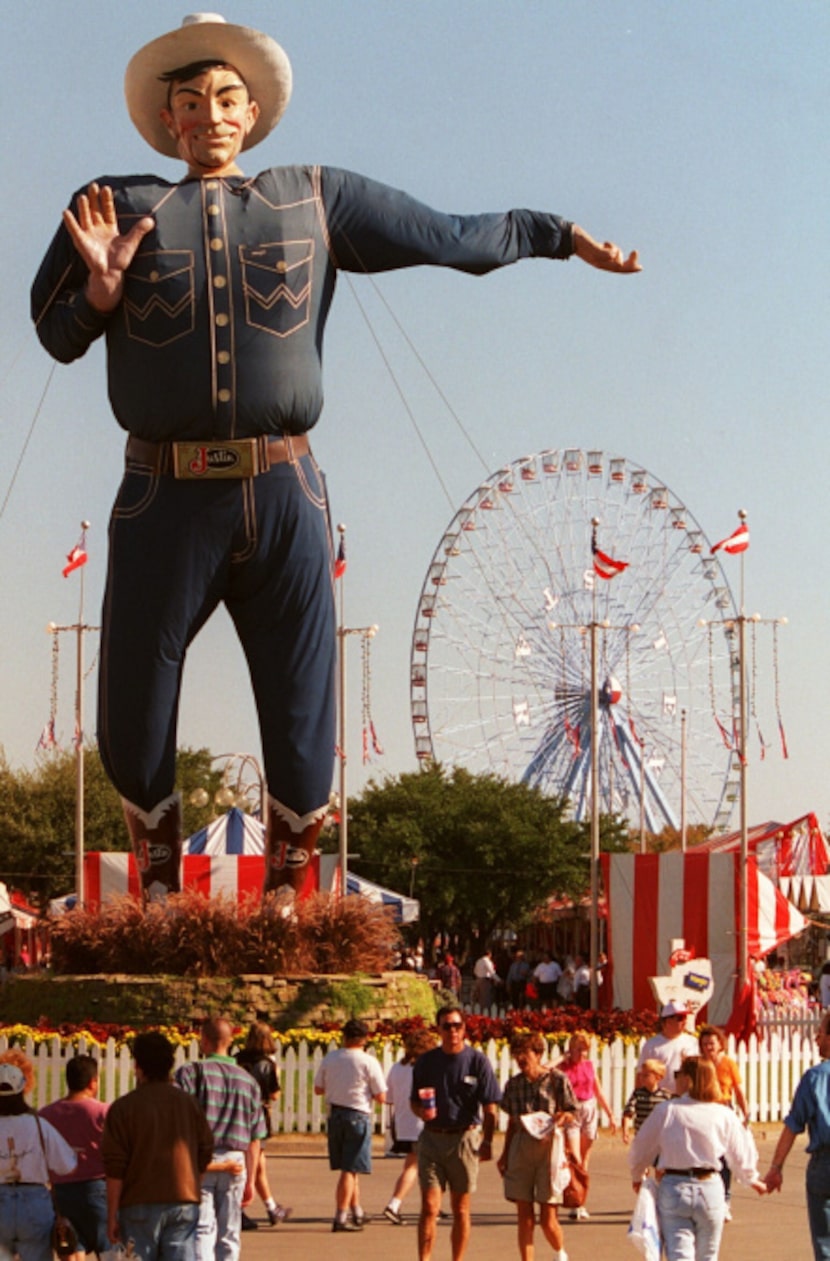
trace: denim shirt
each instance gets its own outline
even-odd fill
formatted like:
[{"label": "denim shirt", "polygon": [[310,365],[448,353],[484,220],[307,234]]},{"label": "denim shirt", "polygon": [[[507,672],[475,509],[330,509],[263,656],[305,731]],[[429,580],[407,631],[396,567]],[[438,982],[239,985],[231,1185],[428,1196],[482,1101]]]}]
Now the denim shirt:
[{"label": "denim shirt", "polygon": [[454,216],[436,212],[403,193],[350,172],[330,167],[292,166],[265,170],[255,177],[189,178],[174,184],[154,176],[102,177],[96,182],[112,187],[118,223],[123,233],[148,214],[156,221],[127,270],[123,300],[113,313],[95,312],[82,293],[88,273],[63,224],[57,231],[32,287],[32,313],[42,345],[57,360],[68,363],[84,354],[96,337],[106,335],[110,403],[120,426],[144,440],[227,438],[305,432],[317,422],[322,406],[322,338],[339,270],[370,273],[431,263],[478,275],[527,257],[568,258],[573,252],[571,224],[555,215],[525,210],[473,216]]},{"label": "denim shirt", "polygon": [[823,1148],[830,1148],[830,1060],[824,1060],[807,1071],[801,1079],[795,1093],[789,1114],[783,1122],[794,1134],[801,1134],[806,1127],[810,1133],[806,1149],[809,1154]]}]

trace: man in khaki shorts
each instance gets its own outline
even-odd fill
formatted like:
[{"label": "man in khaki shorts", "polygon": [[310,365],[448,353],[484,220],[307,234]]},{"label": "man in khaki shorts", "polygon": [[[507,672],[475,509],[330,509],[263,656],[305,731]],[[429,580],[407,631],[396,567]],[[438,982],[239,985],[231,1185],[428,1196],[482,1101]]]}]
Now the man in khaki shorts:
[{"label": "man in khaki shorts", "polygon": [[466,1249],[470,1232],[470,1198],[476,1187],[479,1160],[492,1160],[492,1137],[501,1093],[491,1065],[484,1055],[466,1044],[464,1015],[457,1007],[445,1006],[436,1015],[442,1045],[420,1056],[414,1067],[411,1102],[413,1111],[425,1122],[418,1149],[418,1169],[422,1200],[418,1231],[419,1261],[430,1261],[443,1191],[449,1186],[453,1219],[451,1239],[453,1261],[461,1261]]}]

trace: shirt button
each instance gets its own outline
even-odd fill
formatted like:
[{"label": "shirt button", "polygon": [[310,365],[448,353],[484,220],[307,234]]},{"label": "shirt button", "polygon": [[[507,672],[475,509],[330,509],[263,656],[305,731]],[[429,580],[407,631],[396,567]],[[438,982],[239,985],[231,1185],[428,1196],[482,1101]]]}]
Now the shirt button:
[{"label": "shirt button", "polygon": [[225,287],[227,283],[225,276],[221,275],[215,275],[212,282],[214,287],[220,289]]},{"label": "shirt button", "polygon": [[231,391],[228,389],[220,389],[217,396],[219,401],[224,403],[229,401],[231,397]]},{"label": "shirt button", "polygon": [[216,325],[222,327],[226,326],[229,322],[229,316],[224,313],[219,313],[216,317]]},{"label": "shirt button", "polygon": [[222,350],[217,354],[217,359],[220,364],[226,364],[230,362],[230,354],[227,350]]},{"label": "shirt button", "polygon": [[218,187],[218,182],[214,180],[210,180],[205,183],[205,188],[210,191],[215,191]]},{"label": "shirt button", "polygon": [[218,216],[220,212],[220,209],[217,205],[213,204],[208,206],[207,211],[208,215],[213,216]]},{"label": "shirt button", "polygon": [[157,270],[152,270],[149,275],[149,279],[154,282],[157,282],[159,278],[159,274]]},{"label": "shirt button", "polygon": [[224,243],[221,238],[213,238],[210,242],[210,249],[214,251],[222,251]]}]

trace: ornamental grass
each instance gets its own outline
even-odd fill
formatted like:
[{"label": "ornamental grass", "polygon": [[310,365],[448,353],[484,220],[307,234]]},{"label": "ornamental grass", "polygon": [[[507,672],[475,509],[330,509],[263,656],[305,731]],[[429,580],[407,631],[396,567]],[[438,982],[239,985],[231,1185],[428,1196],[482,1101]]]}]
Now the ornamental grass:
[{"label": "ornamental grass", "polygon": [[261,974],[294,975],[384,971],[389,965],[399,937],[390,910],[353,895],[342,900],[321,893],[296,904],[290,914],[285,914],[273,894],[261,900],[256,894],[239,902],[225,894],[209,898],[189,889],[145,907],[139,898],[122,895],[95,909],[78,908],[54,921],[51,931],[52,970],[57,974],[80,975],[95,973],[156,974],[203,977]]}]

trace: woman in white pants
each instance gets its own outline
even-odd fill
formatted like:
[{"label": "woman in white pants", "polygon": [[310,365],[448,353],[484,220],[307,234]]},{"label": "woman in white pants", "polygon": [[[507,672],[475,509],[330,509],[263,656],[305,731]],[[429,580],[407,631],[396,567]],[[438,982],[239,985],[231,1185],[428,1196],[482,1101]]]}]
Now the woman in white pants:
[{"label": "woman in white pants", "polygon": [[657,1195],[658,1220],[668,1261],[717,1261],[726,1208],[723,1182],[720,1175],[721,1158],[725,1156],[735,1178],[762,1194],[767,1190],[757,1171],[757,1152],[751,1132],[744,1128],[731,1110],[723,1107],[715,1067],[708,1061],[688,1056],[676,1075],[676,1087],[682,1094],[657,1106],[634,1137],[628,1157],[634,1189],[638,1191],[647,1167],[657,1164],[661,1174]]}]

